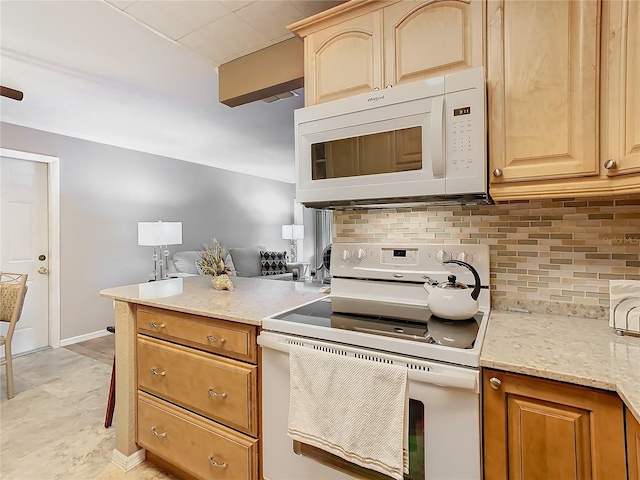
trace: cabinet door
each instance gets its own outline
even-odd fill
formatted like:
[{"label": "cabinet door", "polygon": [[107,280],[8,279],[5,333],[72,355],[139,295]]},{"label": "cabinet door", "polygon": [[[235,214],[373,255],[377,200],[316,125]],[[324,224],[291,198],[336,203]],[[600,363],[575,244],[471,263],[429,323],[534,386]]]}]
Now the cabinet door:
[{"label": "cabinet door", "polygon": [[628,458],[629,480],[640,480],[640,424],[631,413],[628,409],[626,409],[627,453]]},{"label": "cabinet door", "polygon": [[305,38],[305,102],[307,106],[370,91],[377,87],[381,88],[383,83],[382,72],[382,56],[381,11],[374,11],[329,27],[311,34]]},{"label": "cabinet door", "polygon": [[476,0],[423,1],[407,0],[383,8],[385,67],[385,85],[395,85],[440,75],[463,68],[483,65],[483,8],[484,2]]},{"label": "cabinet door", "polygon": [[554,478],[593,479],[626,479],[626,468],[624,442],[623,405],[617,395],[588,388],[514,374],[485,370],[483,374],[483,423],[485,479],[550,479]]},{"label": "cabinet door", "polygon": [[488,70],[491,183],[515,181],[580,177],[598,174],[598,90],[599,1],[593,0],[571,1],[489,0],[488,5],[487,57]]},{"label": "cabinet door", "polygon": [[602,39],[603,43],[602,78],[602,162],[612,159],[616,162],[613,168],[606,170],[608,175],[635,173],[640,172],[640,2],[633,0],[616,0],[603,3],[603,30]]}]

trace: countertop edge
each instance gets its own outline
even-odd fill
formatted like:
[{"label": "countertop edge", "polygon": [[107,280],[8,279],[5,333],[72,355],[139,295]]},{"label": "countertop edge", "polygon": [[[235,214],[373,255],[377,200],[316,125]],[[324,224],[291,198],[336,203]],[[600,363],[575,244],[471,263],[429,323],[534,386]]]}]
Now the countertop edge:
[{"label": "countertop edge", "polygon": [[166,310],[182,313],[195,315],[208,318],[216,319],[257,326],[262,326],[262,319],[254,319],[206,311],[173,305],[160,304],[151,300],[135,299],[129,297],[107,294],[100,292],[101,296],[122,302],[140,305]]},{"label": "countertop edge", "polygon": [[516,365],[508,363],[496,361],[490,361],[480,360],[480,366],[484,368],[489,368],[503,371],[511,373],[517,373],[541,378],[550,380],[554,380],[577,385],[596,388],[609,391],[617,391],[617,384],[611,381],[607,381],[597,378],[587,377],[545,369],[532,367],[525,365]]}]

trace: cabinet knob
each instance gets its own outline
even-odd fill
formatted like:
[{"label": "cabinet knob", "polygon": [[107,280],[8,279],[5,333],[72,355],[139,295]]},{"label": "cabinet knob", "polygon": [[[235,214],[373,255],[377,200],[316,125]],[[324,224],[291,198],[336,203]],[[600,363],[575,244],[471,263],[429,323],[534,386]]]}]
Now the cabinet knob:
[{"label": "cabinet knob", "polygon": [[604,168],[608,170],[615,169],[616,167],[616,161],[613,159],[608,159],[604,164]]},{"label": "cabinet knob", "polygon": [[494,389],[497,390],[501,387],[501,380],[495,377],[492,377],[489,381],[490,386]]},{"label": "cabinet knob", "polygon": [[394,86],[391,84],[387,84],[385,88],[391,88]]},{"label": "cabinet knob", "polygon": [[497,168],[495,170],[494,168],[493,175],[496,177],[501,177],[503,173],[503,171],[501,169]]},{"label": "cabinet knob", "polygon": [[373,91],[378,91],[381,89],[379,87],[375,87],[374,86]]}]

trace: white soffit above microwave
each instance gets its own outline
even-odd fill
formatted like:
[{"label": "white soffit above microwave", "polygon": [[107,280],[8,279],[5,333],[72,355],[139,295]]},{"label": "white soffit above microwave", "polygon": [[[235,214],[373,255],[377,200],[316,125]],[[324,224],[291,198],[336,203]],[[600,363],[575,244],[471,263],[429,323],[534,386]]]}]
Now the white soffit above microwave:
[{"label": "white soffit above microwave", "polygon": [[[126,13],[127,8],[158,11],[156,2],[116,2],[112,5],[102,1],[0,1],[0,84],[24,92],[24,100],[19,102],[6,98],[0,100],[0,121],[69,136],[292,183],[294,179],[293,109],[303,106],[303,96],[295,97],[270,104],[257,102],[232,109],[218,102],[218,80],[215,61],[206,59],[196,48],[158,34],[142,22],[152,23],[149,15],[136,19]],[[238,22],[242,5],[245,9],[258,2],[234,1],[216,2],[206,1],[161,2],[165,11],[179,4],[189,24],[195,13],[207,6],[213,11],[231,13],[215,20],[222,29],[226,23]],[[272,9],[270,21],[283,27],[291,22],[292,6],[302,18],[312,13],[294,6],[300,2],[266,2],[272,4],[288,4]],[[262,35],[249,35],[256,43],[247,42],[233,55],[240,56],[265,46]],[[340,2],[301,2],[308,8],[326,9]],[[248,23],[254,10],[265,9],[260,4],[244,12]],[[189,35],[197,31],[195,24],[191,24]],[[271,25],[271,32],[282,30]]]}]

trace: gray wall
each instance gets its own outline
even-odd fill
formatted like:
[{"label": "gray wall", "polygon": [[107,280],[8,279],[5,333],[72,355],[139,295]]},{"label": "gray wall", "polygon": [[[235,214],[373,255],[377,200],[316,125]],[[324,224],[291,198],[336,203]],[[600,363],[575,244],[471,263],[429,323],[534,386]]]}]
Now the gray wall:
[{"label": "gray wall", "polygon": [[60,157],[61,340],[103,330],[114,321],[111,301],[100,296],[98,291],[110,287],[145,282],[152,268],[151,247],[137,246],[137,222],[142,221],[183,221],[183,244],[169,247],[170,252],[200,249],[203,243],[209,243],[214,236],[226,247],[263,245],[270,249],[288,250],[289,242],[281,238],[281,225],[292,222],[295,185],[237,173],[49,133],[5,123],[0,123],[0,146],[4,148]]}]

